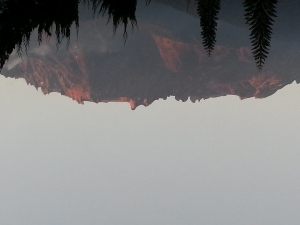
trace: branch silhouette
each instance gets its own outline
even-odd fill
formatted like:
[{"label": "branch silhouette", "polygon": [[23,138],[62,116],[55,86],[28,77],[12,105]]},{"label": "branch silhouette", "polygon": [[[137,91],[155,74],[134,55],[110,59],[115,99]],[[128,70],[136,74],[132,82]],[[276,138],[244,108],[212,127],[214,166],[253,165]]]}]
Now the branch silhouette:
[{"label": "branch silhouette", "polygon": [[201,34],[203,41],[202,43],[209,56],[210,56],[214,48],[216,41],[217,20],[218,20],[217,16],[219,12],[220,8],[220,0],[197,0],[197,11],[200,18],[200,25],[202,29]]},{"label": "branch silhouette", "polygon": [[[71,27],[74,23],[77,29],[79,29],[78,6],[82,2],[87,5],[91,6],[94,16],[99,14],[108,16],[108,22],[113,21],[113,32],[115,33],[119,25],[123,25],[124,29],[123,33],[124,41],[127,39],[127,28],[129,23],[133,28],[137,25],[136,12],[137,0],[40,0],[0,0],[0,71],[15,48],[21,57],[23,47],[27,50],[32,32],[37,28],[38,34],[38,40],[40,44],[43,36],[51,37],[55,33],[57,40],[57,47],[65,37],[69,41],[70,37]],[[272,27],[275,17],[277,0],[244,0],[243,4],[245,8],[245,18],[251,32],[250,35],[253,55],[259,70],[262,69],[269,52],[272,32]],[[220,0],[195,0],[198,14],[200,18],[200,22],[202,41],[203,45],[209,56],[213,52],[216,41],[216,37],[218,14],[220,10]],[[144,0],[147,6],[152,0]],[[187,6],[191,0],[186,0]],[[55,26],[55,31],[52,30]]]},{"label": "branch silhouette", "polygon": [[38,30],[38,38],[39,44],[42,40],[44,34],[49,37],[52,36],[53,31],[52,30],[55,25],[55,32],[57,39],[57,46],[61,43],[62,39],[67,38],[69,41],[70,35],[70,29],[73,23],[75,23],[78,30],[79,23],[78,14],[78,5],[79,1],[69,0],[59,1],[61,0],[48,0],[40,1],[30,0],[26,1],[10,0],[4,0],[0,2],[0,22],[1,20],[0,29],[0,69],[2,69],[5,62],[8,60],[9,56],[15,48],[21,58],[22,48],[24,46],[26,52],[28,47],[31,34],[35,28]]},{"label": "branch silhouette", "polygon": [[246,22],[250,27],[250,38],[252,45],[252,52],[258,68],[260,70],[262,70],[263,66],[268,55],[270,46],[272,31],[272,26],[274,22],[274,17],[276,17],[276,8],[277,0],[245,0],[243,4],[245,8],[246,13],[245,14]]},{"label": "branch silhouette", "polygon": [[[86,4],[91,4],[94,15],[97,13],[103,15],[108,14],[108,23],[112,18],[113,24],[113,32],[115,33],[117,29],[117,27],[121,24],[123,24],[124,28],[123,36],[126,42],[127,36],[127,27],[129,22],[131,23],[132,27],[137,26],[137,22],[135,14],[136,10],[137,0],[128,0],[124,1],[116,0],[84,0],[82,1]],[[146,3],[150,3],[150,1],[146,0]]]}]

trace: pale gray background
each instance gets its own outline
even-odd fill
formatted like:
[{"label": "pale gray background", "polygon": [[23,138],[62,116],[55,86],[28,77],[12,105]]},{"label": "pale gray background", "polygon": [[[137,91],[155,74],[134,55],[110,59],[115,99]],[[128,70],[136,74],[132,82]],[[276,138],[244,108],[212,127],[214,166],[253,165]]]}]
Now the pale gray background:
[{"label": "pale gray background", "polygon": [[86,224],[92,225],[101,224],[224,224],[266,225],[299,224],[300,196],[300,142],[299,138],[300,120],[300,90],[298,85],[293,84],[266,99],[260,100],[250,99],[241,101],[236,97],[232,96],[206,100],[196,104],[178,102],[172,99],[165,101],[158,101],[147,107],[140,107],[135,111],[131,111],[127,103],[87,103],[82,106],[67,98],[55,93],[46,96],[32,87],[27,86],[23,80],[6,79],[1,76],[0,83],[0,181],[0,225],[22,225],[41,224],[45,225]]}]

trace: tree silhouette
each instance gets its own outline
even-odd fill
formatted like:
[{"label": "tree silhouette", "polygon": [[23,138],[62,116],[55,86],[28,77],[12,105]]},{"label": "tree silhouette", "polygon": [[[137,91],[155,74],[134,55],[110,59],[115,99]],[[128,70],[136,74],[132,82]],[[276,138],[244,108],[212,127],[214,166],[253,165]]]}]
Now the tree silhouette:
[{"label": "tree silhouette", "polygon": [[245,16],[247,24],[249,24],[251,33],[250,37],[252,45],[252,50],[258,69],[261,70],[266,59],[269,51],[272,32],[272,27],[274,20],[273,18],[276,17],[276,12],[275,7],[276,9],[277,0],[244,0],[244,5],[246,13]]},{"label": "tree silhouette", "polygon": [[1,20],[0,29],[0,70],[11,54],[15,47],[21,58],[22,48],[24,46],[26,51],[29,44],[31,34],[35,28],[38,30],[38,41],[41,42],[44,34],[49,37],[52,36],[53,25],[55,25],[55,32],[57,39],[57,45],[59,45],[64,37],[69,40],[70,36],[70,29],[73,23],[75,22],[77,29],[79,25],[78,20],[78,6],[79,0],[73,1],[75,0],[45,0],[41,1],[33,0],[22,1],[16,0],[2,0],[0,3],[0,22]]},{"label": "tree silhouette", "polygon": [[[43,35],[50,37],[55,33],[58,46],[65,37],[69,41],[71,27],[74,23],[79,30],[78,5],[82,2],[91,7],[94,15],[108,15],[108,21],[112,20],[113,24],[113,32],[115,32],[119,25],[123,25],[124,29],[123,36],[125,42],[127,37],[127,27],[130,23],[132,27],[137,26],[136,12],[137,0],[25,0],[0,0],[0,70],[8,59],[13,50],[16,48],[19,55],[21,56],[23,46],[27,49],[32,32],[37,28],[38,34],[38,41],[41,42]],[[250,37],[252,45],[252,50],[258,69],[261,70],[269,52],[273,25],[276,12],[275,8],[278,0],[244,0],[243,4],[245,8],[245,18],[250,27]],[[220,0],[195,0],[197,10],[200,20],[202,43],[209,56],[212,54],[216,41],[216,37],[218,14],[220,10]],[[151,0],[143,0],[146,4],[150,4]],[[187,6],[191,0],[187,0]],[[55,25],[55,31],[52,30]]]},{"label": "tree silhouette", "polygon": [[217,16],[220,9],[220,0],[197,0],[197,11],[200,18],[200,25],[202,29],[201,33],[203,41],[202,43],[204,47],[209,55],[210,56],[214,48],[216,41],[217,20],[218,20]]},{"label": "tree silhouette", "polygon": [[[117,27],[121,24],[123,24],[124,28],[123,36],[126,41],[127,35],[127,27],[129,20],[132,26],[132,27],[137,26],[137,22],[135,14],[136,10],[137,0],[87,0],[83,0],[84,4],[92,5],[92,9],[95,15],[96,13],[101,14],[103,15],[108,14],[109,18],[108,19],[108,23],[112,18],[113,24],[113,31],[115,34]],[[145,1],[149,3],[149,0]]]}]

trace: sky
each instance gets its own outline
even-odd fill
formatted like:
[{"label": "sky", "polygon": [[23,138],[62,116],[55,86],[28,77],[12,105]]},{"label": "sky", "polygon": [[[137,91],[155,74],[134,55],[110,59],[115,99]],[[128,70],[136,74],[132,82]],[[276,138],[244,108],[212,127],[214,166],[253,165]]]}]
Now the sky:
[{"label": "sky", "polygon": [[[21,79],[17,80],[0,76],[0,225],[30,225],[34,224],[47,225],[121,225],[167,225],[192,225],[196,224],[211,225],[295,225],[300,223],[300,141],[299,137],[300,125],[300,87],[295,82],[278,91],[273,95],[264,99],[249,99],[241,100],[235,96],[213,98],[194,103],[177,101],[171,97],[166,100],[155,101],[149,107],[139,106],[135,111],[131,110],[128,103],[96,103],[86,102],[82,105],[58,93],[44,94]],[[189,19],[181,20],[182,24],[188,23]],[[224,31],[229,24],[223,24]]]},{"label": "sky", "polygon": [[230,96],[207,100],[196,103],[186,102],[178,102],[173,99],[157,101],[148,107],[140,106],[133,112],[127,103],[87,103],[81,105],[57,93],[44,95],[33,87],[27,86],[24,80],[17,80],[0,77],[0,122],[1,126],[0,137],[0,223],[4,225],[33,224],[53,225],[76,224],[125,224],[231,224],[262,224],[296,224],[300,222],[299,210],[300,194],[299,190],[300,148],[299,134],[300,124],[300,92],[299,85],[293,83],[266,99],[252,99],[240,100],[234,96]]}]

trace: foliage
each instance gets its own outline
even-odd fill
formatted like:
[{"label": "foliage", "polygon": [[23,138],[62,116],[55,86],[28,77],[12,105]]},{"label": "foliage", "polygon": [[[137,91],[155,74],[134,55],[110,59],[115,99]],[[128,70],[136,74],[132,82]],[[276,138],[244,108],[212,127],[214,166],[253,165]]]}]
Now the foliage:
[{"label": "foliage", "polygon": [[69,40],[70,36],[70,29],[73,23],[75,22],[77,29],[79,25],[78,18],[78,5],[79,1],[69,0],[45,0],[41,1],[33,0],[22,1],[14,0],[2,0],[0,3],[0,22],[1,20],[0,29],[0,68],[2,68],[9,56],[16,47],[17,53],[21,56],[23,45],[26,51],[29,44],[30,36],[34,29],[38,29],[38,41],[41,42],[44,34],[49,37],[52,36],[53,25],[55,25],[55,32],[57,39],[57,45],[59,45],[64,37]]},{"label": "foliage", "polygon": [[[112,20],[114,33],[119,25],[123,25],[124,29],[123,35],[125,42],[127,37],[127,27],[130,22],[132,27],[137,26],[136,12],[137,0],[25,0],[0,0],[0,70],[8,59],[13,50],[16,48],[19,55],[21,56],[23,46],[27,49],[32,32],[37,28],[38,34],[38,41],[41,42],[44,34],[47,38],[53,35],[53,27],[55,27],[55,33],[58,46],[65,37],[69,41],[71,27],[74,23],[78,31],[79,27],[78,8],[78,4],[82,2],[92,7],[94,15],[108,15],[108,21]],[[245,8],[245,18],[250,27],[251,32],[250,37],[252,45],[253,54],[259,70],[261,70],[269,52],[273,25],[276,12],[275,7],[278,0],[244,0],[243,4]],[[201,34],[203,42],[202,43],[208,54],[210,56],[216,43],[216,36],[218,15],[220,8],[220,0],[195,0],[198,14],[200,18]],[[144,0],[146,4],[150,4],[151,0]],[[188,5],[191,0],[186,0]]]},{"label": "foliage", "polygon": [[[96,13],[104,15],[107,14],[109,15],[108,23],[112,18],[113,22],[113,30],[115,34],[117,27],[121,24],[123,24],[124,28],[123,36],[126,41],[127,35],[127,27],[129,20],[131,23],[132,27],[137,26],[137,21],[135,15],[137,0],[87,0],[83,0],[84,4],[92,5],[92,9],[95,15]],[[145,0],[148,1],[150,0]]]},{"label": "foliage", "polygon": [[202,29],[201,33],[203,41],[203,45],[209,55],[211,55],[212,51],[213,51],[216,41],[217,19],[218,21],[217,15],[220,9],[220,0],[197,0],[197,11],[199,15],[200,19],[200,25]]},{"label": "foliage", "polygon": [[246,12],[245,16],[247,24],[249,24],[251,33],[250,37],[252,45],[252,49],[253,55],[257,64],[258,69],[261,70],[266,59],[269,51],[272,32],[272,26],[274,22],[274,18],[276,13],[275,7],[278,0],[244,0],[244,5]]}]

